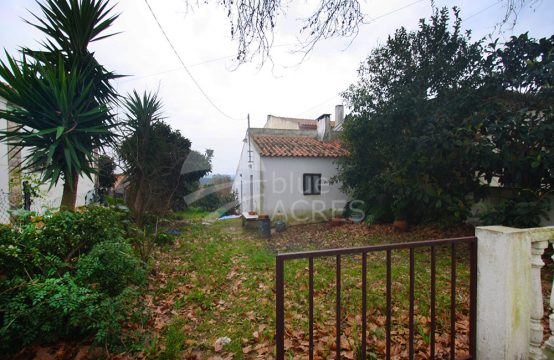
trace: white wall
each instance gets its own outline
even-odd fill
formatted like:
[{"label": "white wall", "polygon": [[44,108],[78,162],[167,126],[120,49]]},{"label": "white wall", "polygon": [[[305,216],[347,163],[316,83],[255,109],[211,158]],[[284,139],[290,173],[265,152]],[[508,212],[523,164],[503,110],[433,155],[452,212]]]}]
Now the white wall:
[{"label": "white wall", "polygon": [[[0,142],[0,223],[9,223],[9,177],[8,156],[7,157],[8,150],[8,145],[4,142]],[[7,121],[0,118],[0,130],[7,130]],[[6,100],[0,97],[0,109],[4,110],[7,106]]]},{"label": "white wall", "polygon": [[266,123],[263,128],[279,129],[298,130],[299,128],[298,123],[294,121],[292,121],[287,118],[274,116],[272,115],[268,115]]},{"label": "white wall", "polygon": [[[273,219],[282,218],[290,224],[297,223],[317,222],[329,217],[331,213],[342,212],[346,204],[348,198],[340,189],[340,184],[331,184],[330,180],[337,174],[336,158],[267,157],[261,157],[253,140],[250,147],[252,163],[249,163],[248,142],[243,142],[241,154],[233,184],[233,191],[237,192],[241,212],[254,211],[270,215]],[[303,175],[306,173],[322,174],[321,195],[303,195]],[[253,207],[250,206],[250,175],[253,175]]]},{"label": "white wall", "polygon": [[[49,184],[44,184],[40,186],[40,190],[43,195],[41,198],[32,198],[31,210],[41,213],[49,209],[58,209],[60,205],[63,193],[63,180],[60,180],[57,185],[49,189]],[[87,176],[80,176],[77,189],[77,195],[76,206],[81,206],[85,205],[86,194],[94,189],[94,181],[91,181]]]},{"label": "white wall", "polygon": [[[9,192],[9,182],[8,159],[7,153],[8,149],[6,142],[0,142],[0,192],[5,193]],[[0,130],[7,130],[7,121],[0,118]],[[0,109],[5,110],[7,106],[6,100],[0,97]]]},{"label": "white wall", "polygon": [[[9,148],[3,140],[0,144],[0,221],[5,222],[10,218],[7,212],[9,209],[9,170],[7,153]],[[35,211],[42,212],[47,208],[58,208],[60,204],[63,191],[63,185],[61,182],[50,190],[49,185],[45,184],[41,186],[41,193],[44,194],[42,198],[33,199],[31,209]],[[82,176],[79,179],[77,198],[77,206],[85,205],[85,197],[88,192],[94,189],[94,181]],[[0,129],[6,130],[8,122],[4,119],[0,119]],[[7,103],[5,99],[0,98],[0,109],[7,109]],[[24,149],[22,152],[23,159],[28,150]]]},{"label": "white wall", "polygon": [[[43,184],[41,185],[39,191],[42,197],[38,198],[32,198],[31,210],[42,214],[45,210],[52,209],[58,209],[61,203],[63,192],[63,179],[60,178],[57,185],[56,185],[51,188],[49,183]],[[86,194],[94,189],[94,181],[85,176],[80,176],[78,181],[76,206],[81,206],[85,205],[85,200]],[[23,159],[28,153],[29,149],[23,149],[21,154]],[[38,172],[35,176],[39,176]],[[93,180],[96,178],[93,175]]]},{"label": "white wall", "polygon": [[[321,221],[326,218],[333,212],[339,212],[343,210],[348,198],[340,189],[340,184],[336,183],[332,184],[331,180],[337,173],[336,158],[270,157],[262,157],[261,183],[262,187],[262,212],[269,214],[272,218],[285,217],[288,223],[297,223]],[[306,173],[322,174],[321,195],[303,195],[303,175]]]},{"label": "white wall", "polygon": [[[249,164],[248,142],[243,142],[243,145],[239,162],[233,185],[233,191],[236,191],[240,207],[239,212],[252,211],[260,212],[261,197],[260,174],[260,167],[261,163],[259,153],[252,141],[250,148],[252,152],[251,157],[252,162]],[[250,191],[251,175],[252,177],[253,197],[251,206],[250,196],[251,190]]]}]

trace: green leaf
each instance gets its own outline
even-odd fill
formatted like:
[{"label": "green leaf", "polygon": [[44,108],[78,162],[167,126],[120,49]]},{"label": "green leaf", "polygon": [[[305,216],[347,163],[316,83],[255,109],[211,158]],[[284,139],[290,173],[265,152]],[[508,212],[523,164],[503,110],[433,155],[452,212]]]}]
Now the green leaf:
[{"label": "green leaf", "polygon": [[56,135],[56,140],[58,140],[60,138],[64,131],[64,127],[62,126],[61,126],[57,128]]}]

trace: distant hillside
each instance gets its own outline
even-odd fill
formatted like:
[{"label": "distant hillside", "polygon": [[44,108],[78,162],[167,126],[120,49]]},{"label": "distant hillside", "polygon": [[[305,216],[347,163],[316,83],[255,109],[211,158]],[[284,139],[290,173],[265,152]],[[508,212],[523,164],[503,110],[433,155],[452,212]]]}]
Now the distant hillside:
[{"label": "distant hillside", "polygon": [[214,179],[217,179],[222,177],[226,177],[230,178],[230,182],[234,180],[234,176],[233,175],[221,174],[211,174],[200,179],[199,181],[201,185],[206,186],[212,185],[214,181]]}]

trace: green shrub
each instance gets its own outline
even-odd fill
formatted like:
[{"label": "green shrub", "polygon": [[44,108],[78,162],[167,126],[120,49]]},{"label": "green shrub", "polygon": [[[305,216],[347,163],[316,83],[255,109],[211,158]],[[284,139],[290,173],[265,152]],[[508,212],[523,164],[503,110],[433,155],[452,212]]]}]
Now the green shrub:
[{"label": "green shrub", "polygon": [[528,197],[522,197],[506,199],[502,199],[485,211],[480,218],[484,225],[501,225],[522,228],[538,227],[541,222],[541,218],[548,219],[548,212],[550,209],[550,203],[549,199],[545,197],[541,198],[532,198]]},{"label": "green shrub", "polygon": [[70,274],[66,274],[58,278],[34,279],[28,282],[21,282],[13,287],[9,293],[1,298],[2,318],[2,326],[0,330],[0,336],[3,340],[0,346],[4,350],[8,350],[18,346],[25,345],[40,339],[47,342],[70,333],[69,322],[72,314],[86,307],[86,302],[94,302],[99,294],[93,290],[77,286]]},{"label": "green shrub", "polygon": [[25,345],[35,342],[48,342],[63,338],[87,335],[94,335],[97,342],[106,343],[108,339],[117,340],[121,321],[125,319],[134,301],[134,285],[141,284],[145,277],[144,269],[125,238],[127,232],[126,213],[120,209],[94,206],[83,208],[76,212],[60,212],[39,217],[31,213],[17,214],[15,226],[0,226],[0,339],[0,353],[12,352]]},{"label": "green shrub", "polygon": [[121,329],[120,322],[125,319],[136,299],[136,292],[130,288],[126,288],[118,295],[113,297],[94,289],[78,285],[74,278],[68,273],[59,278],[50,278],[40,281],[33,281],[22,286],[10,296],[1,297],[3,315],[0,336],[3,340],[0,347],[3,352],[13,351],[19,347],[38,341],[44,343],[56,340],[60,338],[73,338],[93,333],[97,343],[106,343],[108,339],[116,339]]},{"label": "green shrub", "polygon": [[155,239],[155,241],[156,245],[161,246],[172,245],[175,241],[174,236],[171,235],[166,233],[159,233]]},{"label": "green shrub", "polygon": [[210,188],[206,188],[204,191],[205,195],[204,195],[198,200],[193,203],[194,206],[199,208],[205,211],[213,211],[220,210],[221,216],[228,214],[233,213],[237,210],[238,204],[238,198],[236,192],[216,192],[210,191]]},{"label": "green shrub", "polygon": [[76,268],[76,276],[78,281],[83,284],[89,284],[112,296],[118,295],[130,284],[140,284],[144,279],[144,273],[141,268],[139,260],[135,257],[129,244],[120,242],[104,242],[94,246],[92,250],[86,255],[81,257],[77,263]]},{"label": "green shrub", "polygon": [[0,272],[10,276],[32,276],[39,274],[48,276],[65,271],[65,267],[73,263],[75,259],[89,251],[96,244],[107,241],[124,241],[125,229],[125,213],[121,211],[97,206],[91,206],[76,212],[65,211],[43,216],[35,216],[29,212],[19,215],[13,228],[5,228],[0,231]]}]

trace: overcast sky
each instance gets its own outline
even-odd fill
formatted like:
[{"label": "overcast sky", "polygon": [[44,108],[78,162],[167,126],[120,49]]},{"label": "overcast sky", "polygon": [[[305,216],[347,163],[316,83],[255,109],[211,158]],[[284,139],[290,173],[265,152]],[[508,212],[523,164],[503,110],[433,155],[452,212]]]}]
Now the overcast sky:
[{"label": "overcast sky", "polygon": [[[314,118],[323,113],[334,113],[334,105],[341,103],[339,93],[356,80],[356,72],[360,62],[400,26],[415,30],[418,19],[431,15],[430,0],[369,0],[362,2],[368,16],[379,19],[368,25],[364,25],[356,39],[334,39],[320,42],[312,53],[300,64],[301,55],[293,53],[298,27],[297,19],[307,16],[315,3],[311,1],[291,1],[285,16],[278,20],[275,42],[279,46],[273,50],[273,64],[267,63],[260,68],[259,59],[237,68],[233,60],[238,44],[231,39],[229,23],[223,9],[211,4],[187,9],[187,0],[148,0],[180,55],[200,85],[218,107],[231,116],[242,120],[229,120],[219,113],[203,96],[182,68],[148,10],[143,0],[119,0],[115,10],[121,14],[113,29],[121,34],[95,44],[94,48],[101,63],[109,69],[121,74],[132,75],[117,82],[118,91],[124,94],[135,89],[141,92],[145,90],[158,91],[163,102],[167,122],[192,141],[193,148],[202,152],[208,148],[215,150],[214,173],[234,174],[236,169],[246,128],[246,114],[250,114],[252,127],[262,127],[267,115]],[[15,55],[19,46],[37,47],[42,35],[22,21],[21,17],[30,18],[28,10],[38,13],[35,0],[0,0],[0,44],[8,53]],[[503,5],[506,1],[490,0],[474,1],[435,0],[437,6],[458,6],[462,9],[463,27],[472,30],[474,39],[486,36],[502,18],[505,12]],[[554,0],[539,0],[530,8],[525,8],[520,14],[514,34],[529,31],[530,35],[537,38],[554,34]],[[494,37],[506,38],[512,34],[512,30]]]}]

